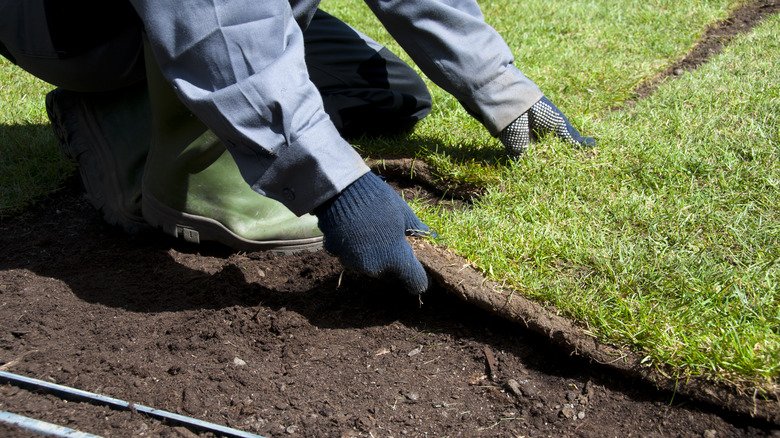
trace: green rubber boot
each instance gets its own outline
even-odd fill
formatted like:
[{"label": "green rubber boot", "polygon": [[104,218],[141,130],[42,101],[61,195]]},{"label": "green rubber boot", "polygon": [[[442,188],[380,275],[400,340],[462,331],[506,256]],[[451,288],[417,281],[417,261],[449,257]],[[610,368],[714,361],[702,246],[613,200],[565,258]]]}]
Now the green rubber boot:
[{"label": "green rubber boot", "polygon": [[134,233],[150,229],[141,214],[141,178],[149,148],[151,117],[146,83],[142,82],[124,89],[105,93],[79,93],[57,88],[46,95],[46,107],[48,115],[62,151],[78,169],[89,200],[106,222]]},{"label": "green rubber boot", "polygon": [[142,184],[142,213],[147,222],[169,234],[191,242],[215,241],[242,251],[270,250],[282,253],[290,253],[305,250],[316,250],[322,247],[322,235],[317,225],[317,218],[309,214],[298,218],[281,203],[255,193],[243,179],[236,164],[221,142],[179,101],[171,86],[163,77],[147,47],[147,79],[153,118],[152,141],[144,172]]}]

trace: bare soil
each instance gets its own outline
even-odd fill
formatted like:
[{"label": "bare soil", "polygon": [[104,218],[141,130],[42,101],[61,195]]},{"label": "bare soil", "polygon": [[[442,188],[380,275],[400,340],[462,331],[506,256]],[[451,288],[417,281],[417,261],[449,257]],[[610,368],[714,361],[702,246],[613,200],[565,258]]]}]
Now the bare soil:
[{"label": "bare soil", "polygon": [[[78,178],[72,178],[63,190],[15,217],[0,220],[0,369],[267,436],[333,436],[396,437],[402,436],[699,437],[780,436],[777,424],[693,399],[572,353],[565,343],[463,301],[452,289],[436,286],[419,300],[395,285],[345,272],[336,259],[322,251],[289,256],[260,253],[235,253],[218,246],[189,246],[158,234],[128,235],[104,225],[84,199]],[[108,436],[208,436],[212,434],[153,419],[141,414],[61,398],[0,381],[0,409],[94,434]],[[753,14],[726,21],[744,30],[778,7],[777,0],[746,3]],[[30,432],[0,423],[0,436],[29,437]]]},{"label": "bare soil", "polygon": [[[267,436],[612,436],[685,437],[780,436],[770,424],[681,397],[574,356],[521,326],[470,305],[436,287],[419,299],[395,285],[344,272],[337,260],[321,251],[285,257],[262,253],[236,254],[219,247],[191,247],[159,235],[128,235],[105,226],[82,196],[77,179],[56,197],[0,224],[0,241],[4,250],[0,269],[0,369]],[[191,436],[191,432],[138,414],[72,401],[7,384],[0,385],[0,409],[104,436]],[[7,436],[28,436],[26,431],[0,429]]]}]

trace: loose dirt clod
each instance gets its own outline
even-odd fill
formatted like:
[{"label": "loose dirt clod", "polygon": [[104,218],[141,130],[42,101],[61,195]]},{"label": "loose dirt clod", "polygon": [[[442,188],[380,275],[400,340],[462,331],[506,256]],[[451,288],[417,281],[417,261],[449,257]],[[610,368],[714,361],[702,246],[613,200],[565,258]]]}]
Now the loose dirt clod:
[{"label": "loose dirt clod", "polygon": [[496,381],[498,374],[497,361],[492,351],[486,346],[484,349],[485,359],[486,359],[487,367],[491,380]]},{"label": "loose dirt clod", "polygon": [[516,397],[521,398],[525,395],[524,394],[521,388],[519,383],[515,380],[510,378],[507,382],[507,387]]}]

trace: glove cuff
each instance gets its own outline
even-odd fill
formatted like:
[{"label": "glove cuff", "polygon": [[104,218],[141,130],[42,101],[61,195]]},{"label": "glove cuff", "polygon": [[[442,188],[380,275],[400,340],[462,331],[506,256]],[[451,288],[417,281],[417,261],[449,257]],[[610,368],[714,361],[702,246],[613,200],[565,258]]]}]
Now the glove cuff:
[{"label": "glove cuff", "polygon": [[386,185],[379,177],[369,171],[348,186],[340,193],[316,208],[313,212],[321,222],[339,224],[350,220],[367,208],[376,207],[376,204],[379,200],[377,194],[380,190],[387,189],[384,185]]}]

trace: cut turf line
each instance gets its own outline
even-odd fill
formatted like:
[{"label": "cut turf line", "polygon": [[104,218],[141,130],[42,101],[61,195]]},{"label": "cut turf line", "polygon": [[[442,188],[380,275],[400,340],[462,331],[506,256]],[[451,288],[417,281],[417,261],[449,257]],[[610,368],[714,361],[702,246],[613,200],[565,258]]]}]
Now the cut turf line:
[{"label": "cut turf line", "polygon": [[660,73],[654,78],[646,82],[636,89],[636,96],[616,109],[622,108],[626,106],[632,106],[637,100],[646,98],[665,81],[670,78],[678,77],[687,72],[695,70],[710,59],[723,51],[724,47],[730,43],[735,36],[748,33],[768,16],[780,12],[780,0],[757,0],[739,5],[728,18],[712,25],[705,33],[700,42],[681,59],[670,66]]}]

